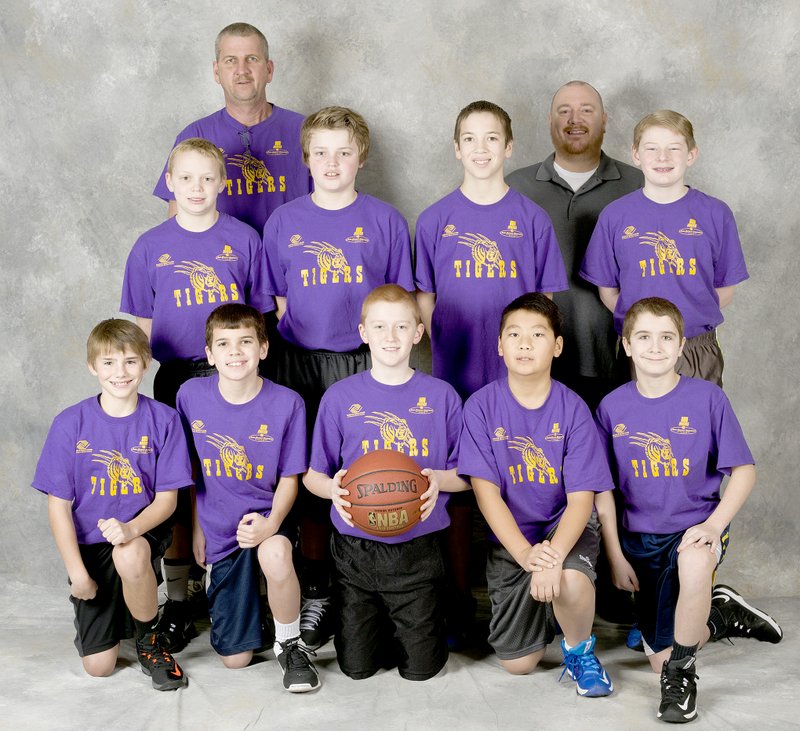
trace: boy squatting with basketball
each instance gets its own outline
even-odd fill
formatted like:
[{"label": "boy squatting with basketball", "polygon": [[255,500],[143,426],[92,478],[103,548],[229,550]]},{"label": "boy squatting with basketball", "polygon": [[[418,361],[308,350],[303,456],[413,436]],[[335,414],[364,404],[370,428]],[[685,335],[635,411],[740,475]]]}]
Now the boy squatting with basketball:
[{"label": "boy squatting with basketball", "polygon": [[686,186],[685,174],[697,159],[698,152],[689,120],[675,111],[661,110],[643,118],[635,127],[632,152],[634,162],[641,167],[645,178],[644,187],[609,204],[601,213],[581,265],[580,276],[598,286],[600,298],[613,313],[616,332],[621,336],[623,319],[630,306],[643,297],[664,297],[676,305],[684,317],[687,340],[677,366],[681,375],[702,378],[722,387],[723,358],[715,330],[723,321],[721,309],[732,301],[735,285],[749,278],[733,213],[724,202]]},{"label": "boy squatting with basketball", "polygon": [[465,404],[458,473],[471,481],[480,508],[490,528],[487,579],[492,611],[489,639],[504,669],[513,674],[527,674],[535,669],[555,635],[555,619],[565,634],[561,643],[566,673],[575,681],[577,693],[584,696],[609,696],[614,685],[594,654],[595,566],[599,549],[599,531],[595,521],[590,521],[595,495],[614,488],[605,454],[587,405],[576,394],[550,377],[551,362],[562,352],[561,315],[556,305],[541,293],[527,293],[510,302],[501,315],[498,349],[509,374],[477,391]]},{"label": "boy squatting with basketball", "polygon": [[[727,549],[730,525],[755,485],[754,461],[730,404],[720,387],[705,381],[680,375],[674,371],[685,344],[682,315],[676,306],[662,298],[645,298],[633,304],[624,317],[622,343],[635,368],[636,381],[625,384],[602,399],[596,417],[601,436],[605,439],[623,502],[621,536],[617,532],[613,493],[601,493],[595,499],[614,581],[618,588],[635,592],[639,625],[652,669],[661,673],[661,701],[657,716],[664,721],[682,723],[696,718],[696,653],[699,646],[724,637],[751,637],[775,643],[782,639],[782,630],[770,616],[748,605],[740,595],[722,584],[712,588],[713,576]],[[726,474],[731,476],[724,493],[720,495],[721,482]]]},{"label": "boy squatting with basketball", "polygon": [[[412,346],[420,341],[424,331],[414,296],[396,284],[375,288],[363,302],[359,335],[370,348],[372,368],[331,385],[322,400],[314,434],[309,470],[303,482],[317,496],[332,500],[330,515],[335,529],[330,544],[337,576],[334,585],[341,615],[335,638],[338,664],[344,673],[355,680],[370,677],[382,667],[397,667],[401,676],[409,680],[427,680],[444,668],[448,655],[441,598],[444,570],[439,534],[449,523],[446,507],[448,493],[469,488],[455,473],[461,422],[461,401],[452,386],[408,366]],[[431,482],[422,496],[422,520],[403,534],[389,537],[370,535],[355,525],[350,512],[349,492],[341,487],[346,468],[363,455],[379,449],[395,450],[413,458]]]},{"label": "boy squatting with basketball", "polygon": [[200,566],[211,564],[208,597],[211,626],[211,644],[227,668],[243,668],[249,664],[255,651],[263,647],[261,603],[259,593],[261,573],[266,577],[268,599],[275,623],[274,653],[283,671],[283,688],[295,693],[313,690],[321,685],[315,668],[300,645],[300,588],[291,557],[297,531],[289,515],[298,492],[298,476],[306,470],[305,412],[299,395],[259,376],[259,364],[267,355],[268,345],[263,314],[244,304],[229,303],[213,310],[206,324],[206,356],[218,372],[215,376],[187,381],[178,392],[178,407],[196,459],[196,517],[193,534],[194,557]]},{"label": "boy squatting with basketball", "polygon": [[[409,233],[406,221],[393,206],[356,190],[356,176],[367,160],[370,147],[369,128],[361,115],[345,107],[331,106],[308,116],[301,129],[302,154],[314,180],[314,192],[285,204],[272,215],[265,225],[263,239],[267,258],[268,292],[275,296],[280,340],[272,357],[275,381],[298,392],[306,403],[307,435],[310,443],[321,397],[331,384],[370,367],[369,352],[357,333],[363,299],[374,287],[393,282],[410,291],[414,291]],[[303,643],[312,650],[327,642],[331,633],[328,563],[328,547],[330,535],[329,505],[304,490],[299,499],[301,550],[303,558]]]},{"label": "boy squatting with basketball", "polygon": [[155,570],[171,537],[171,526],[166,522],[176,508],[177,490],[192,485],[189,455],[178,415],[174,410],[137,392],[151,358],[147,335],[135,324],[125,320],[104,320],[93,329],[87,341],[87,362],[90,372],[99,379],[100,393],[60,412],[51,426],[31,486],[48,495],[48,515],[55,542],[68,574],[77,632],[74,642],[87,673],[98,678],[114,673],[121,638],[135,637],[137,657],[144,673],[150,675],[154,689],[165,691],[186,687],[187,677],[163,645],[158,630],[157,578]]},{"label": "boy squatting with basketball", "polygon": [[[167,162],[166,185],[174,195],[178,214],[140,236],[129,254],[124,275],[120,310],[135,316],[137,322],[150,337],[154,356],[160,363],[153,385],[155,399],[174,407],[179,386],[190,378],[211,376],[216,372],[206,359],[204,337],[206,319],[217,306],[226,302],[249,303],[263,313],[274,309],[272,298],[265,294],[263,278],[264,256],[259,235],[254,229],[231,216],[216,209],[218,195],[225,187],[225,162],[219,148],[205,139],[190,138],[176,144]],[[191,508],[187,493],[179,499],[172,545],[165,560],[167,596],[160,627],[170,650],[178,653],[195,634],[187,601],[187,585],[191,563]]]}]

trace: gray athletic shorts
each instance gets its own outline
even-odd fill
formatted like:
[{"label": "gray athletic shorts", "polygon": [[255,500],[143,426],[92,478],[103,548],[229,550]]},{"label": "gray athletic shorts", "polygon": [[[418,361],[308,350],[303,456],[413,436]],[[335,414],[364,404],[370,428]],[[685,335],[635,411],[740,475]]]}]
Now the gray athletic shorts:
[{"label": "gray athletic shorts", "polygon": [[[531,574],[522,569],[517,562],[502,545],[492,545],[487,556],[487,583],[492,612],[488,640],[499,659],[510,660],[529,655],[545,647],[553,641],[556,633],[556,624],[551,604],[539,602],[533,599],[530,593]],[[593,516],[586,528],[564,561],[563,569],[574,569],[586,575],[594,583],[596,579],[595,567],[599,551],[599,525]],[[555,528],[547,537],[549,541],[555,533]]]}]

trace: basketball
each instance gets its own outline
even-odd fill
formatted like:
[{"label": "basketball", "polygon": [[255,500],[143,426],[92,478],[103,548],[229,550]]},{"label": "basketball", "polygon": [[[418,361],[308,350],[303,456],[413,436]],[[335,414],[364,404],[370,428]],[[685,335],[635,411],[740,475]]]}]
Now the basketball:
[{"label": "basketball", "polygon": [[344,498],[351,503],[350,513],[354,524],[368,534],[378,537],[390,537],[403,534],[419,522],[421,515],[421,504],[420,497],[428,488],[428,479],[421,474],[419,465],[411,457],[392,450],[378,450],[364,455],[352,463],[342,481],[342,487],[351,493]]}]

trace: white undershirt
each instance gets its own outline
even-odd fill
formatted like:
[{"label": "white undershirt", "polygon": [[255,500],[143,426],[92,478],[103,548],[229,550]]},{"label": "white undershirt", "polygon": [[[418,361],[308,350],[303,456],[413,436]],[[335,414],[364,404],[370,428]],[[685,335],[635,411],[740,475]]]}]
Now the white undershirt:
[{"label": "white undershirt", "polygon": [[554,162],[554,169],[563,180],[569,184],[573,191],[577,191],[594,175],[598,168],[595,168],[587,172],[574,172],[566,170]]}]

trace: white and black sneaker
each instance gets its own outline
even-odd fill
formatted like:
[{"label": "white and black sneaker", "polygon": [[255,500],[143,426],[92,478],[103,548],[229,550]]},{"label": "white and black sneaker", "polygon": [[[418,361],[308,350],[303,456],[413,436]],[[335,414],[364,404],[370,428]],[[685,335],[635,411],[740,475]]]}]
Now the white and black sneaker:
[{"label": "white and black sneaker", "polygon": [[695,671],[695,657],[691,656],[682,659],[665,661],[662,670],[660,679],[661,687],[661,701],[657,715],[658,719],[670,723],[687,723],[697,718],[696,701],[696,681],[698,676]]},{"label": "white and black sneaker", "polygon": [[782,629],[774,619],[761,610],[748,604],[744,598],[729,586],[719,584],[714,587],[712,595],[712,606],[716,608],[723,617],[725,626],[719,634],[715,634],[714,639],[737,637],[751,638],[775,644],[780,642],[783,636]]},{"label": "white and black sneaker", "polygon": [[303,602],[300,617],[300,645],[311,651],[315,651],[327,643],[333,635],[333,625],[334,609],[332,600],[329,596],[319,598],[306,598]]},{"label": "white and black sneaker", "polygon": [[303,648],[299,643],[298,637],[282,642],[275,642],[273,650],[283,672],[283,687],[290,692],[299,693],[311,691],[320,687],[320,681],[317,670],[309,658],[310,651]]}]

